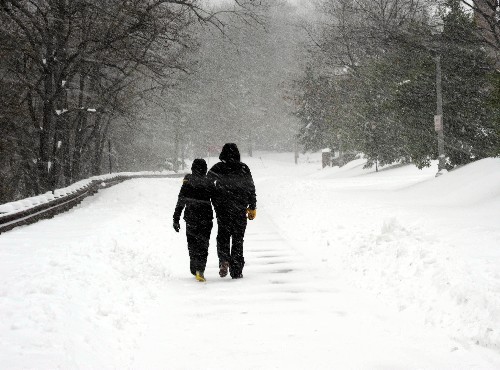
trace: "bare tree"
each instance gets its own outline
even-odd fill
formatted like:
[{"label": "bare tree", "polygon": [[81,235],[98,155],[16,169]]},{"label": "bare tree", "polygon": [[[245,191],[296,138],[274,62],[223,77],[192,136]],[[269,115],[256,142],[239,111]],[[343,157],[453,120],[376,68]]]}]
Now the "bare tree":
[{"label": "bare tree", "polygon": [[[16,92],[18,109],[16,114],[9,112],[5,104],[0,110],[9,122],[15,118],[19,123],[13,134],[17,136],[26,135],[28,143],[22,144],[31,150],[22,150],[23,163],[36,163],[36,172],[32,167],[30,182],[36,184],[24,194],[43,192],[100,170],[100,161],[110,126],[117,118],[128,114],[138,100],[145,96],[142,91],[170,87],[173,74],[190,72],[185,56],[195,43],[189,31],[192,23],[210,24],[222,30],[225,26],[218,13],[201,6],[198,0],[143,0],[127,1],[49,0],[35,1],[1,0],[0,5],[0,53],[7,56],[0,63],[0,83],[15,85],[3,91]],[[253,12],[255,5],[252,1],[235,1],[237,8],[229,12],[234,16],[250,20],[257,20]]]},{"label": "bare tree", "polygon": [[472,0],[468,1],[462,0],[461,3],[466,7],[473,10],[476,23],[485,42],[498,51],[500,47],[500,4],[498,0]]}]

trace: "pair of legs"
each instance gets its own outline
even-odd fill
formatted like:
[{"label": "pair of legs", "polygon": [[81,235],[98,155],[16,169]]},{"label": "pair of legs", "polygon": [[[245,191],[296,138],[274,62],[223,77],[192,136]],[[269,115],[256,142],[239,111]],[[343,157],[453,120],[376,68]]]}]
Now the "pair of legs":
[{"label": "pair of legs", "polygon": [[243,268],[245,263],[243,253],[243,244],[247,221],[245,212],[232,212],[230,213],[221,215],[217,215],[218,228],[217,243],[217,249],[219,261],[219,266],[222,267],[225,263],[229,263],[229,268],[231,277],[236,278],[241,277]]},{"label": "pair of legs", "polygon": [[203,273],[205,269],[207,261],[209,244],[210,237],[213,224],[211,220],[207,220],[194,223],[186,222],[186,231],[189,255],[190,257],[190,270],[193,275],[196,275],[196,271]]}]

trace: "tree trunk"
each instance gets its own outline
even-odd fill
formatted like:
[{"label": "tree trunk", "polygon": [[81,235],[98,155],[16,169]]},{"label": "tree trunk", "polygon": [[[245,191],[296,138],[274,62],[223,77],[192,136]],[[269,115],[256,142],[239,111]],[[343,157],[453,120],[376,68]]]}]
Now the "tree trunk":
[{"label": "tree trunk", "polygon": [[51,144],[54,130],[53,125],[53,113],[54,107],[52,99],[53,92],[52,77],[52,72],[48,69],[45,73],[44,84],[44,94],[46,98],[43,103],[43,109],[42,124],[39,133],[39,156],[40,160],[38,164],[39,176],[42,192],[49,190],[51,186],[52,166]]},{"label": "tree trunk", "polygon": [[88,113],[85,109],[88,105],[90,98],[88,95],[85,100],[85,94],[89,95],[85,83],[87,76],[86,72],[79,72],[79,83],[78,110],[75,127],[74,138],[74,146],[71,161],[71,180],[73,181],[81,179],[81,163],[85,140],[84,139],[85,130],[87,126],[88,118]]},{"label": "tree trunk", "polygon": [[253,155],[253,135],[252,131],[249,132],[248,143],[248,153],[251,158]]},{"label": "tree trunk", "polygon": [[185,155],[186,143],[183,142],[181,145],[181,169],[184,170],[185,168]]},{"label": "tree trunk", "polygon": [[174,144],[173,167],[173,171],[175,172],[178,172],[179,168],[178,158],[179,150],[179,139],[180,141],[179,134],[177,126],[175,129]]}]

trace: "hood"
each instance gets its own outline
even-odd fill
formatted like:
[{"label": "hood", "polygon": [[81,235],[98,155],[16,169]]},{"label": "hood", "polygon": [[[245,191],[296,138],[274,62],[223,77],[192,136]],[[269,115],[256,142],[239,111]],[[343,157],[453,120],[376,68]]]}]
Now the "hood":
[{"label": "hood", "polygon": [[205,160],[203,159],[195,159],[192,164],[191,169],[193,175],[201,176],[205,176],[207,173],[207,164]]},{"label": "hood", "polygon": [[223,147],[223,148],[219,157],[220,160],[225,162],[229,161],[240,162],[241,156],[240,158],[240,153],[236,144],[232,143],[226,143]]}]

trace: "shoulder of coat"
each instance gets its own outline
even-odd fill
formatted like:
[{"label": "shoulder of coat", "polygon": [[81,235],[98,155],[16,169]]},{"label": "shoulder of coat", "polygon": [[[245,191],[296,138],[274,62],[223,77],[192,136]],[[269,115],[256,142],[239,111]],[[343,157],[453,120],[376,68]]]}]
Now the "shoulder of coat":
[{"label": "shoulder of coat", "polygon": [[212,172],[216,172],[221,166],[222,164],[223,166],[223,162],[219,162],[215,164],[210,168],[209,172],[212,171]]}]

